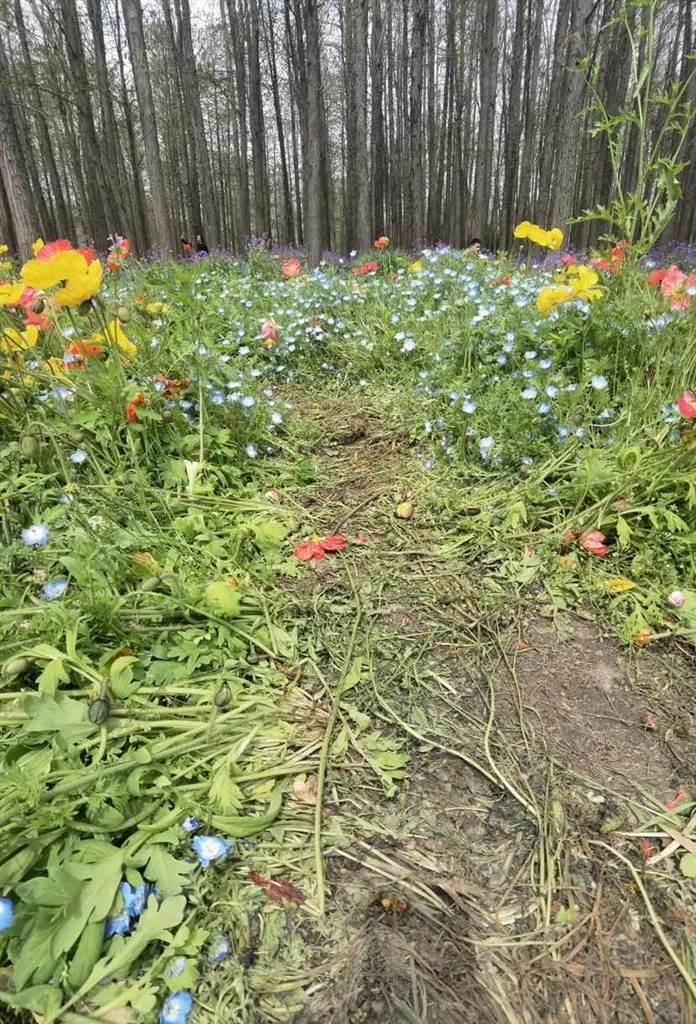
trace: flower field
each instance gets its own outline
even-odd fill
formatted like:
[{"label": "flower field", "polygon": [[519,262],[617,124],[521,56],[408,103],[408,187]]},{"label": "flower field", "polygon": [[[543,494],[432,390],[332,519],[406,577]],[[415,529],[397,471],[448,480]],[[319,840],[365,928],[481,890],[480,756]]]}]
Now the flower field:
[{"label": "flower field", "polygon": [[[611,976],[627,1020],[674,1020],[693,995],[693,825],[693,650],[696,628],[696,277],[670,262],[636,257],[625,243],[589,258],[562,252],[562,232],[523,222],[515,233],[523,248],[511,259],[437,248],[406,255],[379,238],[373,251],[308,270],[300,257],[252,249],[245,261],[213,257],[138,263],[120,238],[105,258],[62,241],[40,243],[24,266],[4,256],[0,297],[1,443],[0,762],[0,999],[2,1020],[169,1024],[344,1019],[311,1006],[336,983],[345,864],[380,877],[361,909],[392,935],[420,915],[452,922],[476,877],[473,867],[444,868],[408,815],[409,792],[431,756],[476,776],[487,789],[458,795],[511,809],[504,831],[521,835],[501,888],[522,893],[516,915],[480,923],[480,936],[502,957],[517,942],[521,960],[496,964],[507,978],[526,972],[527,956],[549,967],[516,992],[533,1021],[546,1005],[569,1006],[584,1020],[572,970],[559,985],[558,974],[576,940],[595,944],[602,893],[616,885],[643,923],[643,958]],[[551,623],[560,646],[577,624],[597,623],[615,662],[672,666],[668,681],[614,696],[624,710],[591,707],[594,718],[629,718],[631,744],[667,743],[661,785],[632,777],[631,761],[610,777],[551,755],[536,733],[534,699],[521,700],[515,666],[535,645],[532,618]],[[418,1020],[409,991],[385,996],[383,1020]],[[471,1007],[489,997],[485,974],[467,963],[462,975],[480,977]],[[469,1017],[443,1008],[437,1024]],[[455,673],[450,658],[470,659]]]}]

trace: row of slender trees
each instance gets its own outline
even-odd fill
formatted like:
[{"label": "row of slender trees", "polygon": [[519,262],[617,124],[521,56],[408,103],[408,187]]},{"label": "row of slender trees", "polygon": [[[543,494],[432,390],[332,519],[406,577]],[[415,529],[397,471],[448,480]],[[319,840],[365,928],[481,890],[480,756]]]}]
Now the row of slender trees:
[{"label": "row of slender trees", "polygon": [[[624,30],[614,20],[623,7],[638,34],[653,0],[207,0],[192,7],[188,0],[0,0],[0,238],[25,254],[35,236],[90,238],[102,249],[111,233],[127,234],[138,251],[179,249],[181,236],[203,235],[209,247],[242,250],[251,236],[304,246],[315,262],[324,250],[362,248],[383,232],[407,247],[439,239],[459,245],[474,234],[492,248],[509,244],[515,222],[524,218],[562,226],[574,212],[610,201],[614,184],[605,137],[591,134],[593,88],[611,112],[621,110],[634,83]],[[694,0],[658,0],[653,72],[657,90],[689,78],[696,39]],[[683,174],[684,197],[671,227],[674,238],[689,239],[696,233],[696,160]],[[620,173],[627,186],[636,172],[638,146],[627,140]],[[574,226],[573,243],[582,247],[597,240],[595,225]],[[692,126],[684,152],[696,155],[696,127]]]}]

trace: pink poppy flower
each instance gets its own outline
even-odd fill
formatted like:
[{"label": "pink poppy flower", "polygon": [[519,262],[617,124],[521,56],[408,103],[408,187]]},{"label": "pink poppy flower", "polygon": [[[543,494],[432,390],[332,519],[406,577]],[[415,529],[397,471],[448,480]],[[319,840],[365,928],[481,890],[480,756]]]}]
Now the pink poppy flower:
[{"label": "pink poppy flower", "polygon": [[696,419],[696,398],[691,391],[685,390],[678,400],[677,403],[677,408],[682,416],[689,419]]},{"label": "pink poppy flower", "polygon": [[603,558],[608,554],[608,549],[605,543],[606,538],[604,534],[596,530],[587,530],[581,536],[579,542],[581,547],[589,553],[599,558]]},{"label": "pink poppy flower", "polygon": [[667,271],[660,285],[660,289],[663,296],[669,300],[672,310],[687,310],[692,304],[692,295],[689,294],[688,289],[693,289],[696,295],[696,275],[687,275],[676,266],[671,266]]}]

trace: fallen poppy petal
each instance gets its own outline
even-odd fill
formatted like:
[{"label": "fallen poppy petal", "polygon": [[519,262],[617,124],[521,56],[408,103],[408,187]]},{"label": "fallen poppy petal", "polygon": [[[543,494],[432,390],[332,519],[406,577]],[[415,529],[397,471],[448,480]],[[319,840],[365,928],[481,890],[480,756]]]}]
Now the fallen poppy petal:
[{"label": "fallen poppy petal", "polygon": [[345,538],[341,535],[332,535],[324,538],[318,543],[325,552],[333,553],[341,551],[345,549],[347,545]]},{"label": "fallen poppy petal", "polygon": [[313,540],[297,545],[294,550],[295,555],[300,561],[308,562],[314,559],[323,559],[325,554],[324,549],[321,544]]},{"label": "fallen poppy petal", "polygon": [[286,903],[290,902],[300,904],[305,903],[305,896],[293,885],[286,881],[276,881],[265,878],[255,873],[250,873],[248,877],[251,882],[262,889],[267,898],[278,903]]}]

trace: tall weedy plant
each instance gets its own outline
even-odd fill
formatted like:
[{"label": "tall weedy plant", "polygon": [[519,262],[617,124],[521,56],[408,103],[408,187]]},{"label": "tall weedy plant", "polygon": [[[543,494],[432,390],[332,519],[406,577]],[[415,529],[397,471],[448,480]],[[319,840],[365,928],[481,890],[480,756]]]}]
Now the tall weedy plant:
[{"label": "tall weedy plant", "polygon": [[[696,68],[678,81],[670,82],[662,92],[656,86],[656,11],[662,0],[628,0],[617,16],[605,25],[603,31],[618,25],[625,35],[630,72],[627,100],[623,109],[615,113],[609,111],[597,88],[600,68],[599,61],[590,69],[589,84],[593,98],[591,109],[596,118],[590,131],[593,138],[603,134],[606,138],[612,169],[612,196],[607,206],[600,205],[576,218],[575,222],[604,221],[609,227],[603,240],[616,242],[624,238],[631,242],[633,256],[645,254],[659,239],[672,219],[682,194],[679,177],[690,162],[680,159],[696,111],[687,96]],[[688,59],[696,61],[696,51]]]}]

